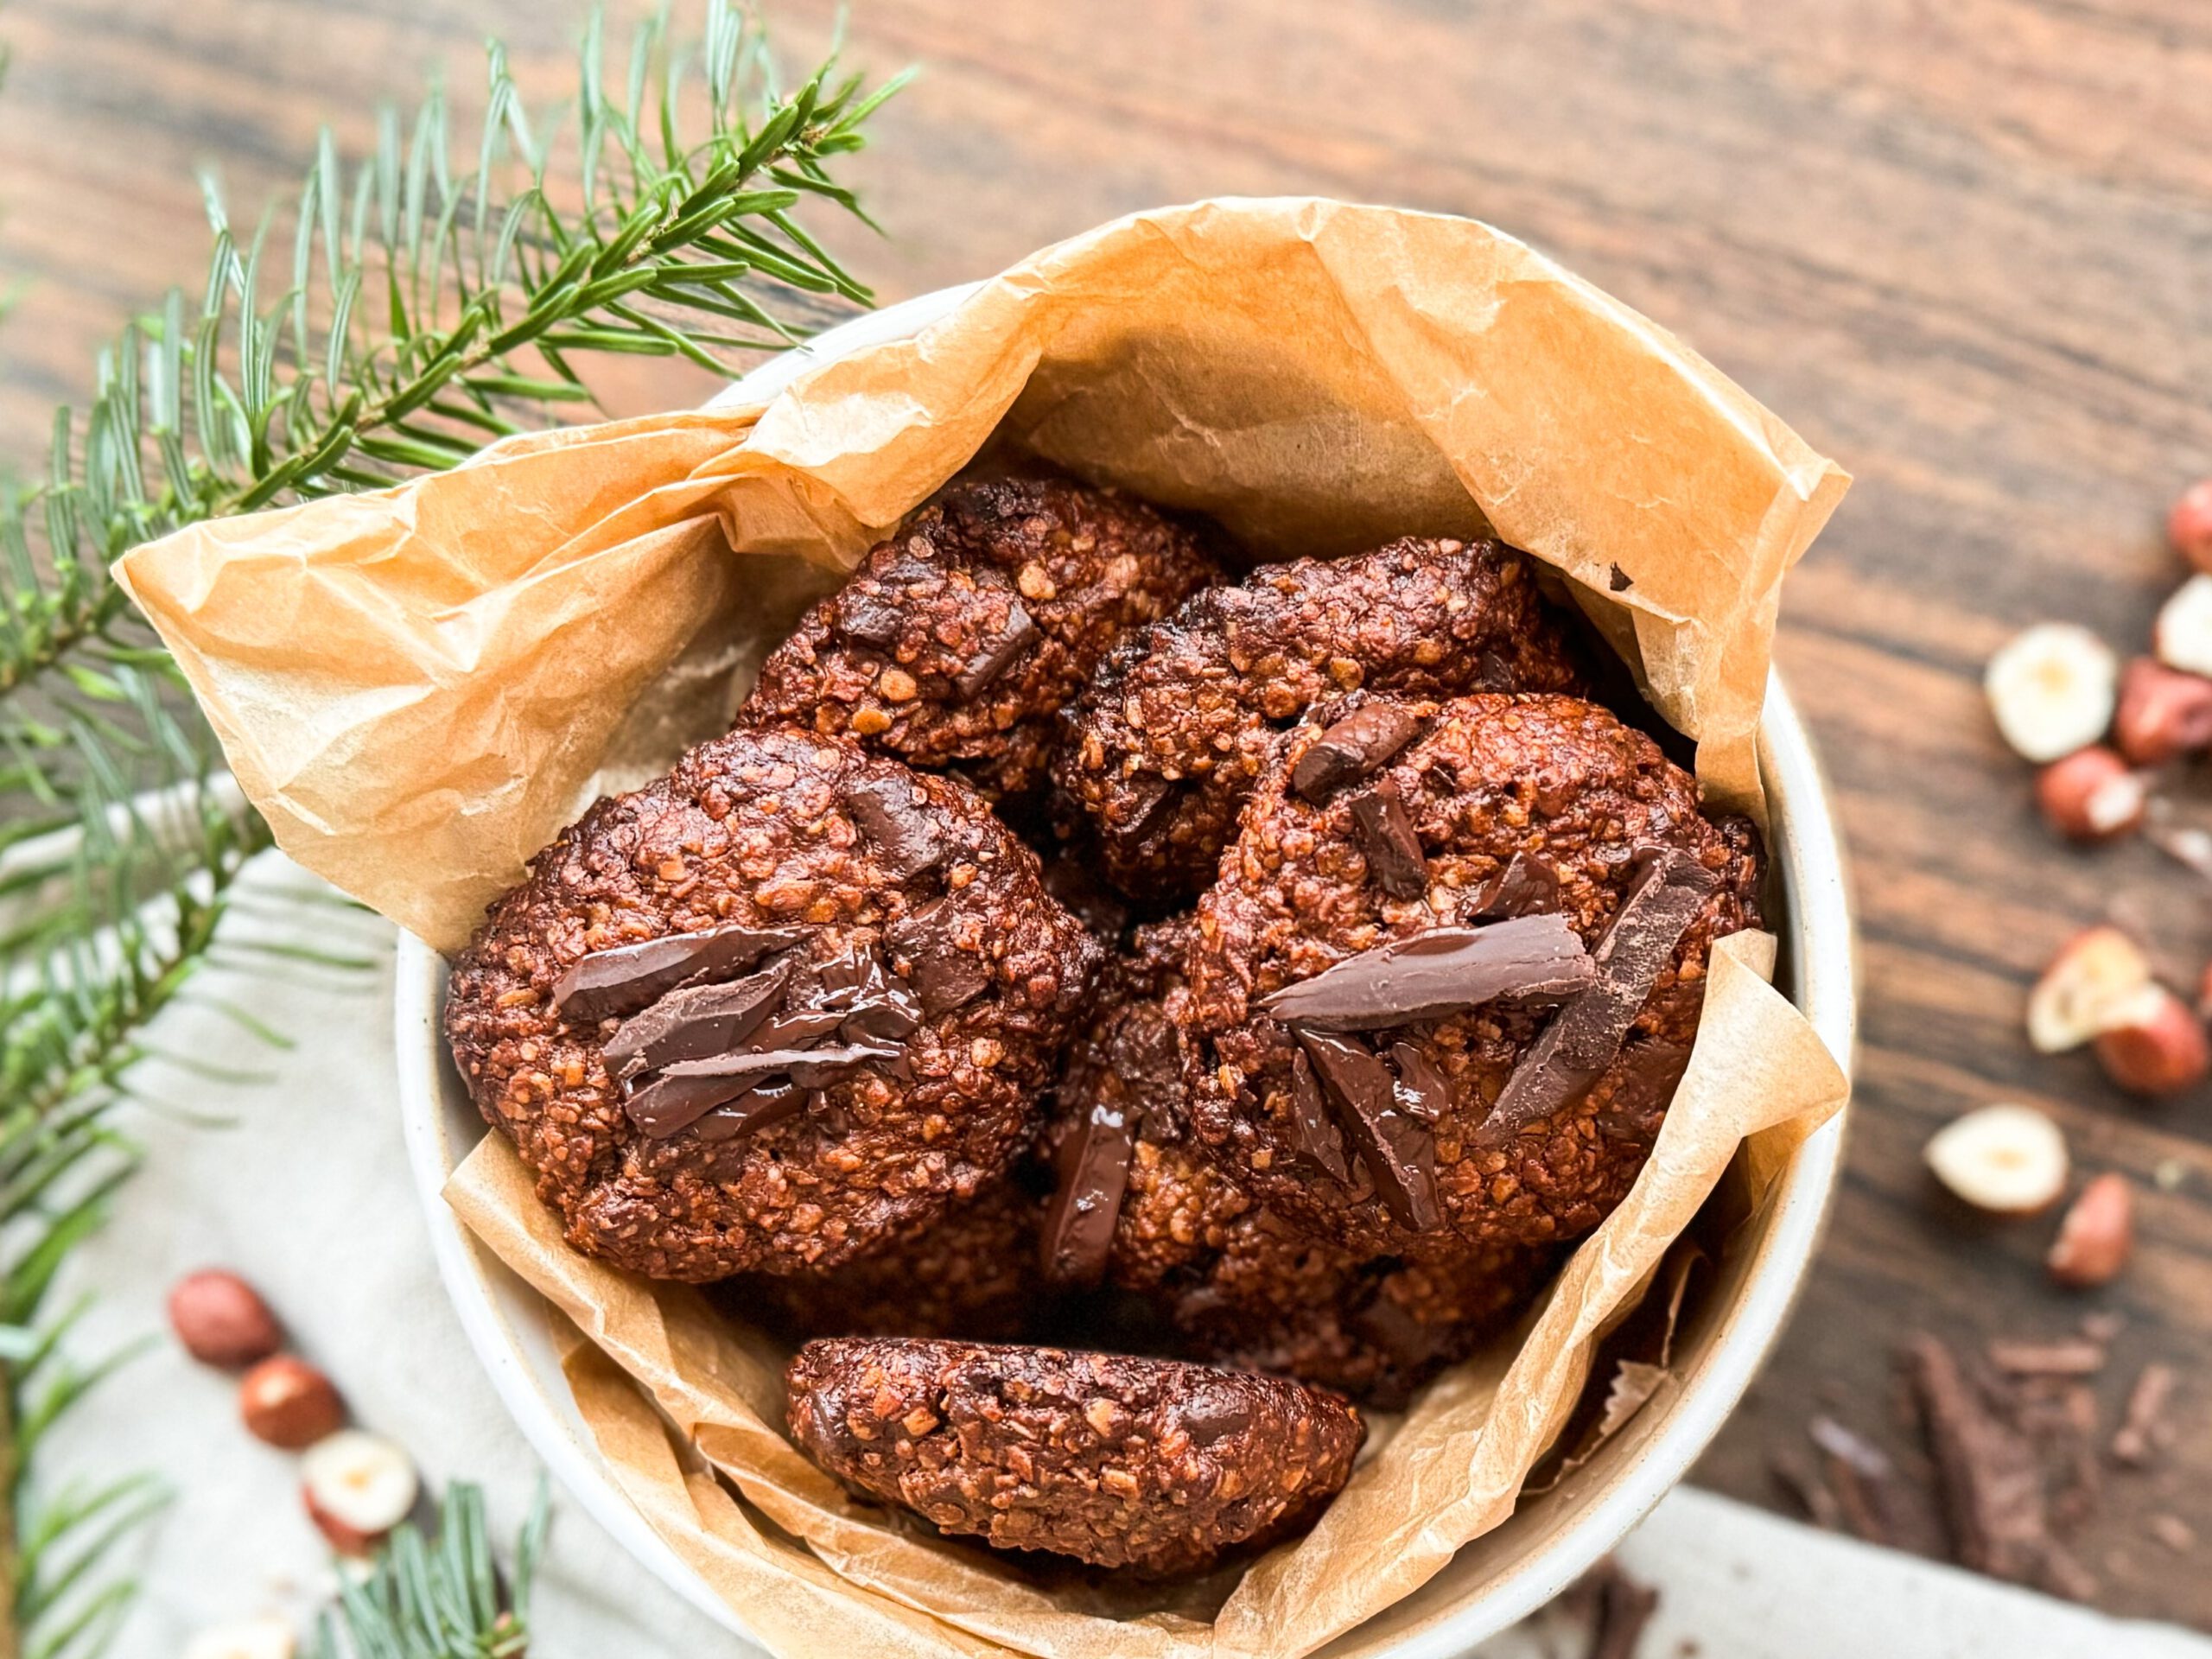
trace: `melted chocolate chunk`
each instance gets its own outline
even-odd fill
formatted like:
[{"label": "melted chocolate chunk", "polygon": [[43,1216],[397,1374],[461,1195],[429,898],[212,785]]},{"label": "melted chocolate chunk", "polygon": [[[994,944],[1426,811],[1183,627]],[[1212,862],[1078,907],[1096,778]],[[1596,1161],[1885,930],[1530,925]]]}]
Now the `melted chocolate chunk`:
[{"label": "melted chocolate chunk", "polygon": [[1018,601],[1010,600],[1003,624],[996,636],[984,640],[979,652],[963,667],[954,683],[962,697],[973,697],[995,680],[1020,652],[1040,635],[1036,625]]},{"label": "melted chocolate chunk", "polygon": [[946,898],[938,898],[919,907],[887,930],[884,941],[896,955],[907,960],[915,994],[925,1015],[933,1018],[960,1007],[982,994],[991,985],[992,967],[980,954],[963,949],[952,933],[959,915]]},{"label": "melted chocolate chunk", "polygon": [[1321,1090],[1306,1052],[1301,1048],[1293,1052],[1292,1093],[1295,1141],[1300,1156],[1340,1183],[1351,1185],[1351,1171],[1340,1132],[1329,1114]]},{"label": "melted chocolate chunk", "polygon": [[785,957],[739,981],[675,989],[621,1025],[603,1049],[604,1062],[609,1076],[620,1080],[676,1062],[704,1058],[729,1051],[752,1034],[784,993],[791,975],[791,960]]},{"label": "melted chocolate chunk", "polygon": [[1556,870],[1547,862],[1526,854],[1515,854],[1503,868],[1491,876],[1478,892],[1469,914],[1478,919],[1503,919],[1556,911],[1559,907],[1560,886]]},{"label": "melted chocolate chunk", "polygon": [[1594,954],[1595,978],[1561,1007],[1516,1065],[1477,1138],[1492,1146],[1578,1100],[1611,1065],[1630,1027],[1719,878],[1695,859],[1673,849],[1643,849],[1644,874],[1623,904]]},{"label": "melted chocolate chunk", "polygon": [[760,1084],[707,1113],[691,1127],[701,1140],[714,1142],[730,1140],[766,1128],[797,1114],[813,1096],[813,1093],[788,1080]]},{"label": "melted chocolate chunk", "polygon": [[1381,1030],[1449,1015],[1499,998],[1566,995],[1591,985],[1594,971],[1590,956],[1562,914],[1523,917],[1478,927],[1441,927],[1363,950],[1310,978],[1278,989],[1260,1001],[1274,1018],[1307,1028],[1339,1032]]},{"label": "melted chocolate chunk", "polygon": [[811,1006],[843,1014],[843,1031],[849,1040],[896,1041],[912,1034],[923,1022],[922,1007],[911,989],[887,975],[879,955],[866,944],[855,941],[842,953],[816,968],[818,988]]},{"label": "melted chocolate chunk", "polygon": [[1391,898],[1404,900],[1418,899],[1426,894],[1427,884],[1426,860],[1419,835],[1395,785],[1386,778],[1351,804],[1355,828],[1373,880]]},{"label": "melted chocolate chunk", "polygon": [[1439,1121],[1449,1098],[1449,1085],[1440,1069],[1415,1045],[1401,1041],[1393,1045],[1389,1054],[1396,1073],[1395,1093],[1398,1109],[1432,1127]]},{"label": "melted chocolate chunk", "polygon": [[823,1046],[762,1049],[682,1062],[664,1068],[634,1090],[626,1104],[630,1116],[643,1133],[662,1139],[690,1125],[712,1107],[735,1102],[768,1079],[785,1076],[803,1089],[820,1088],[842,1080],[868,1066],[899,1058],[897,1050],[872,1045]]},{"label": "melted chocolate chunk", "polygon": [[1291,786],[1308,802],[1319,803],[1346,784],[1372,772],[1408,745],[1420,731],[1422,722],[1403,706],[1380,702],[1363,708],[1327,727],[1300,756],[1292,772]]},{"label": "melted chocolate chunk", "polygon": [[906,880],[943,862],[948,853],[942,830],[927,810],[916,785],[889,778],[861,778],[847,785],[843,801],[858,830],[875,847],[885,871],[897,880]]},{"label": "melted chocolate chunk", "polygon": [[1250,1427],[1253,1415],[1249,1405],[1238,1390],[1202,1381],[1184,1403],[1179,1414],[1179,1425],[1198,1446],[1208,1446]]},{"label": "melted chocolate chunk", "polygon": [[1338,1122],[1354,1143],[1383,1204],[1398,1224],[1415,1231],[1433,1231],[1444,1224],[1435,1183],[1433,1138],[1426,1124],[1397,1107],[1395,1084],[1389,1067],[1354,1038],[1301,1029],[1295,1033],[1338,1111]]},{"label": "melted chocolate chunk", "polygon": [[1044,1221],[1041,1243],[1044,1269],[1048,1279],[1065,1284],[1093,1285],[1104,1275],[1124,1194],[1135,1144],[1135,1128],[1126,1115],[1103,1103],[1095,1103],[1059,1150],[1058,1185]]},{"label": "melted chocolate chunk", "polygon": [[1684,1045],[1647,1040],[1630,1044],[1623,1050],[1624,1073],[1605,1108],[1592,1119],[1600,1132],[1614,1139],[1649,1143],[1654,1141],[1688,1064],[1691,1050]]},{"label": "melted chocolate chunk", "polygon": [[838,632],[850,641],[882,649],[897,642],[904,625],[899,607],[877,589],[859,585],[849,585],[838,594],[836,606],[836,624]]},{"label": "melted chocolate chunk", "polygon": [[759,929],[732,924],[589,952],[569,969],[553,988],[553,1011],[574,1021],[588,1022],[626,1015],[645,1007],[671,989],[728,977],[750,967],[765,956],[796,943],[799,935],[786,930]]}]

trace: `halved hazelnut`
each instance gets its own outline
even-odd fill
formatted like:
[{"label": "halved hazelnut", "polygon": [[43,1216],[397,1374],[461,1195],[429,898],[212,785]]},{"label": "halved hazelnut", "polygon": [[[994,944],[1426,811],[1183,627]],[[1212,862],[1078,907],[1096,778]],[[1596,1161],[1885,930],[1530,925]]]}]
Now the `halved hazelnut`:
[{"label": "halved hazelnut", "polygon": [[2021,756],[2037,764],[2055,760],[2101,739],[2111,721],[2116,702],[2118,661],[2109,647],[2086,628],[2067,623],[2044,623],[2028,627],[1998,651],[1986,665],[1985,690],[2001,734]]},{"label": "halved hazelnut", "polygon": [[2115,1012],[2152,980],[2149,963],[2133,941],[2118,928],[2104,924],[2076,934],[2053,958],[2030,993],[2025,1020],[2031,1046],[2046,1054],[2065,1052],[2088,1043],[2113,1020]]},{"label": "halved hazelnut", "polygon": [[2154,652],[2159,661],[2172,668],[2212,677],[2212,575],[2198,574],[2186,580],[2163,604],[2154,625]]},{"label": "halved hazelnut", "polygon": [[2063,1136],[2050,1118],[2037,1109],[2016,1103],[1996,1103],[1967,1113],[1939,1130],[1927,1143],[1923,1154],[1931,1171],[1952,1193],[1977,1210],[1995,1215],[2022,1216],[2036,1213],[2056,1203],[2063,1192],[2069,1166]]},{"label": "halved hazelnut", "polygon": [[2089,842],[2114,839],[2141,827],[2148,797],[2147,783],[2113,749],[2093,744],[2049,765],[2038,775],[2036,791],[2038,805],[2050,827],[2070,840]]},{"label": "halved hazelnut", "polygon": [[2129,762],[2139,766],[2156,766],[2212,747],[2212,679],[2169,668],[2151,658],[2131,658],[2121,673],[2113,734],[2114,744]]},{"label": "halved hazelnut", "polygon": [[294,1355],[277,1355],[255,1366],[241,1379],[238,1398],[241,1418],[249,1432],[265,1443],[285,1450],[300,1450],[314,1445],[343,1427],[346,1411],[335,1387],[321,1370]]},{"label": "halved hazelnut", "polygon": [[2167,535],[2173,548],[2200,570],[2212,571],[2212,478],[2194,483],[2177,498],[2170,511],[2167,522]]},{"label": "halved hazelnut", "polygon": [[303,1497],[310,1517],[335,1549],[343,1554],[363,1555],[410,1515],[419,1492],[416,1473],[405,1452],[390,1440],[363,1431],[348,1429],[333,1433],[308,1448],[302,1459]]},{"label": "halved hazelnut", "polygon": [[2055,1282],[2069,1287],[2086,1288],[2104,1285],[2118,1276],[2126,1264],[2133,1243],[2133,1200],[2132,1188],[2123,1176],[2109,1171],[2089,1180],[2066,1211],[2046,1259],[2047,1272]]},{"label": "halved hazelnut", "polygon": [[2128,1092],[2150,1098],[2174,1094],[2191,1088],[2212,1071],[2212,1044],[2199,1017],[2179,997],[2162,985],[2152,983],[2143,987],[2110,1012],[2108,1024],[2094,1038],[2095,1055],[2113,1084]]}]

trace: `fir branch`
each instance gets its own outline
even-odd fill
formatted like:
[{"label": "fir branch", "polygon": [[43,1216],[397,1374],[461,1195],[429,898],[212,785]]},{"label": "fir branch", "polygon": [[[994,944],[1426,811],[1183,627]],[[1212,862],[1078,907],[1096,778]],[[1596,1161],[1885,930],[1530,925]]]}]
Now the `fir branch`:
[{"label": "fir branch", "polygon": [[435,1539],[410,1523],[395,1531],[365,1575],[343,1587],[337,1607],[321,1619],[307,1659],[521,1659],[530,1639],[530,1592],[550,1523],[550,1503],[543,1481],[518,1542],[510,1574],[503,1584],[494,1564],[480,1491],[469,1484],[455,1482],[447,1490]]}]

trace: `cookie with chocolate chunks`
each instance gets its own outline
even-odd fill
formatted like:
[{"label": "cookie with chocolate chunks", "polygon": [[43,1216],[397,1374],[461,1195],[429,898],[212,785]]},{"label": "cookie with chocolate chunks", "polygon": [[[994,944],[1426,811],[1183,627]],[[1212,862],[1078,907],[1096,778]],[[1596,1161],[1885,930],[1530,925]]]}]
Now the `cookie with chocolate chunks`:
[{"label": "cookie with chocolate chunks", "polygon": [[1034,804],[1058,733],[1057,711],[1077,696],[1109,648],[1128,631],[1161,617],[1221,572],[1190,528],[1117,493],[1053,480],[963,480],[949,485],[866,558],[840,590],[811,607],[795,632],[766,659],[739,724],[784,724],[854,739],[917,767],[957,772],[991,801]]},{"label": "cookie with chocolate chunks", "polygon": [[1082,925],[1044,892],[1038,861],[969,790],[837,741],[787,730],[741,730],[695,748],[664,779],[596,805],[533,860],[527,880],[500,899],[454,967],[444,1022],[455,1061],[486,1119],[511,1137],[575,1247],[651,1277],[704,1281],[749,1271],[778,1274],[832,1268],[891,1235],[914,1232],[998,1181],[1034,1136],[1037,1105],[1103,953]]},{"label": "cookie with chocolate chunks", "polygon": [[1502,1246],[1434,1263],[1360,1255],[1294,1227],[1261,1204],[1190,1145],[1173,1007],[1194,926],[1185,918],[1137,930],[1131,949],[1102,975],[1097,1011],[1069,1051],[1047,1141],[1058,1148],[1058,1182],[1044,1230],[1045,1273],[1061,1287],[1107,1283],[1162,1315],[1182,1356],[1297,1376],[1382,1408],[1399,1408],[1419,1385],[1468,1352],[1518,1310],[1549,1262],[1546,1253]]},{"label": "cookie with chocolate chunks", "polygon": [[808,1343],[786,1371],[787,1423],[794,1440],[819,1465],[857,1492],[912,1510],[946,1533],[974,1536],[997,1548],[1051,1553],[1159,1578],[1199,1572],[1229,1549],[1269,1541],[1306,1524],[1347,1480],[1365,1427],[1357,1410],[1338,1396],[1287,1380],[1177,1362],[1041,1348],[918,1340],[846,1338]]},{"label": "cookie with chocolate chunks", "polygon": [[[1358,689],[1428,698],[1484,690],[1580,691],[1586,680],[1563,620],[1541,597],[1525,556],[1492,541],[1404,539],[1358,556],[1262,566],[1237,584],[1208,588],[1116,648],[1068,717],[1072,734],[1055,762],[1055,778],[1096,829],[1113,877],[1147,903],[1194,894],[1211,882],[1243,800],[1268,764],[1282,729],[1317,702]],[[1358,787],[1416,734],[1387,703],[1357,712],[1303,751],[1293,785],[1309,801]],[[1384,846],[1395,830],[1387,800],[1370,808]]]},{"label": "cookie with chocolate chunks", "polygon": [[[1693,779],[1605,709],[1571,696],[1479,694],[1440,702],[1388,702],[1421,729],[1367,777],[1324,791],[1300,788],[1300,768],[1332,728],[1383,705],[1365,697],[1313,711],[1253,794],[1217,885],[1199,900],[1181,1004],[1191,1131],[1199,1150],[1284,1221],[1365,1257],[1395,1255],[1448,1265],[1462,1252],[1551,1246],[1588,1233],[1624,1194],[1648,1152],[1696,1033],[1712,941],[1758,921],[1760,861],[1749,825],[1704,817]],[[1418,843],[1423,879],[1417,893],[1378,858],[1358,809],[1364,791],[1388,786]]]}]

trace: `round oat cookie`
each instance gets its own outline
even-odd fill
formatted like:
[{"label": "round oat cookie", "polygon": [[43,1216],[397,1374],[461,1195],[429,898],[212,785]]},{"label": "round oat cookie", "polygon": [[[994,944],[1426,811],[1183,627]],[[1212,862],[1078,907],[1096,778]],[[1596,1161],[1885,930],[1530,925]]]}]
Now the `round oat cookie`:
[{"label": "round oat cookie", "polygon": [[[1468,1353],[1518,1311],[1550,1262],[1550,1253],[1505,1244],[1465,1251],[1431,1264],[1394,1255],[1367,1258],[1294,1226],[1259,1202],[1190,1146],[1173,1004],[1193,926],[1180,918],[1138,931],[1133,950],[1107,967],[1097,996],[1098,1008],[1065,1060],[1047,1142],[1058,1150],[1062,1186],[1046,1216],[1046,1272],[1070,1283],[1103,1280],[1141,1297],[1166,1319],[1185,1357],[1282,1374],[1337,1389],[1378,1409],[1401,1408],[1419,1385]],[[1076,1213],[1077,1202],[1098,1205],[1103,1225]],[[1073,1184],[1089,1179],[1094,1190],[1079,1202]]]},{"label": "round oat cookie", "polygon": [[794,633],[766,658],[739,724],[785,724],[855,739],[918,767],[957,772],[992,802],[1029,802],[1044,782],[1062,705],[1073,700],[1111,645],[1128,631],[1162,616],[1221,572],[1191,530],[1119,493],[1058,480],[991,480],[951,483],[866,558],[840,590],[811,607]]},{"label": "round oat cookie", "polygon": [[456,1064],[487,1120],[511,1137],[575,1247],[652,1277],[705,1281],[749,1270],[781,1273],[833,1268],[888,1234],[922,1227],[1002,1174],[1031,1140],[1060,1042],[1087,992],[1101,952],[1082,925],[1043,892],[1037,860],[969,790],[834,740],[786,731],[739,731],[696,747],[663,780],[598,804],[533,860],[528,880],[499,900],[454,968],[445,1023]]},{"label": "round oat cookie", "polygon": [[973,1535],[1000,1548],[1052,1553],[1160,1576],[1198,1571],[1229,1548],[1274,1539],[1305,1523],[1345,1484],[1365,1428],[1356,1409],[1338,1396],[1286,1380],[1174,1362],[1039,1348],[895,1339],[838,1338],[807,1344],[786,1373],[788,1426],[796,1441],[823,1468],[857,1491],[912,1510],[946,1532]]},{"label": "round oat cookie", "polygon": [[1180,1009],[1192,1137],[1204,1154],[1284,1220],[1365,1256],[1397,1255],[1441,1265],[1503,1246],[1548,1247],[1588,1233],[1625,1193],[1655,1137],[1695,1036],[1711,942],[1757,922],[1760,860],[1749,824],[1702,817],[1694,780],[1606,710],[1570,696],[1480,695],[1436,703],[1364,697],[1319,711],[1294,734],[1251,801],[1217,885],[1200,901]]},{"label": "round oat cookie", "polygon": [[1200,591],[1166,620],[1141,629],[1116,648],[1066,718],[1070,734],[1054,762],[1055,779],[1097,830],[1109,873],[1136,898],[1155,903],[1194,894],[1211,882],[1244,798],[1266,766],[1281,731],[1317,700],[1359,690],[1436,697],[1484,690],[1581,691],[1586,679],[1560,615],[1541,598],[1528,558],[1499,543],[1406,538],[1357,556],[1264,565],[1237,583]]}]

